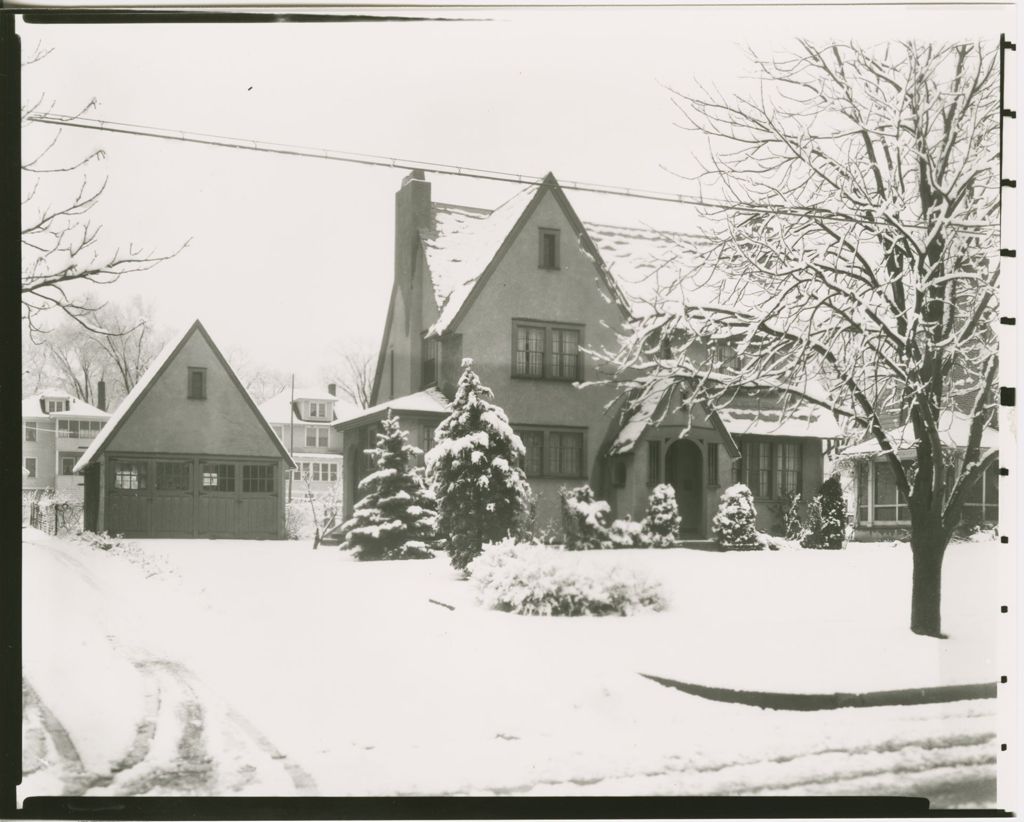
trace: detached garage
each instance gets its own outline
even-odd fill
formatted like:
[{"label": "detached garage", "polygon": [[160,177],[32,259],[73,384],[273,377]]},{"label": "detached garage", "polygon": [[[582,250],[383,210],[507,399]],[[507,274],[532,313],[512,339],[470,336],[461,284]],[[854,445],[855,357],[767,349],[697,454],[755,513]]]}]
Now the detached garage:
[{"label": "detached garage", "polygon": [[272,539],[285,537],[284,472],[295,467],[285,447],[276,436],[198,319],[163,350],[114,414],[74,468],[85,476],[85,528],[133,537],[212,537]]}]

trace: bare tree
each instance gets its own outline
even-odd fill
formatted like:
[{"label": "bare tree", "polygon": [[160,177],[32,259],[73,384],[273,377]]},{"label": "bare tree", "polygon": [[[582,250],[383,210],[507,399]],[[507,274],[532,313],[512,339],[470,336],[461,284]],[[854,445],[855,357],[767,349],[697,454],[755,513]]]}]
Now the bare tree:
[{"label": "bare tree", "polygon": [[96,403],[96,384],[103,377],[104,361],[103,351],[97,342],[97,335],[92,334],[77,323],[66,321],[56,328],[46,333],[42,347],[60,385],[74,396],[88,403]]},{"label": "bare tree", "polygon": [[365,408],[370,406],[376,361],[376,355],[368,350],[359,349],[341,350],[338,356],[338,363],[329,373],[328,380],[337,384],[340,394],[359,407]]},{"label": "bare tree", "polygon": [[[707,228],[680,252],[689,264],[659,273],[646,314],[629,325],[620,349],[603,355],[635,402],[668,383],[681,387],[685,404],[722,408],[741,393],[768,393],[786,403],[809,402],[827,409],[876,439],[910,508],[913,566],[910,628],[917,633],[940,637],[941,562],[968,492],[998,455],[982,450],[982,432],[996,421],[999,355],[994,324],[998,315],[999,100],[998,56],[980,44],[898,43],[871,48],[835,43],[822,48],[802,41],[793,55],[755,60],[761,88],[754,94],[728,97],[701,89],[697,94],[672,93],[687,126],[706,136],[710,159],[700,177],[705,193],[719,200],[704,213]],[[959,414],[968,420],[966,441],[951,453],[942,443],[945,422]],[[916,442],[899,444],[890,440],[891,419],[911,421]],[[916,452],[912,467],[904,466],[896,452],[909,446]]]},{"label": "bare tree", "polygon": [[[35,99],[22,101],[21,122],[26,151],[21,162],[23,185],[21,245],[22,250],[21,297],[23,317],[32,336],[43,330],[38,323],[39,314],[50,309],[59,309],[76,322],[94,331],[104,331],[90,316],[102,305],[80,294],[82,285],[105,285],[115,282],[124,274],[146,270],[178,254],[188,243],[168,255],[141,248],[132,243],[105,250],[100,241],[101,226],[92,222],[90,215],[106,188],[107,178],[98,179],[92,170],[105,156],[102,148],[67,160],[57,157],[61,130],[56,130],[48,140],[41,136],[54,126],[35,122],[33,118],[42,114],[52,114],[53,104],[44,94]],[[26,67],[44,58],[49,52],[38,47],[22,64]],[[83,116],[96,105],[93,99],[71,117]],[[34,136],[42,139],[37,150],[28,149]]]},{"label": "bare tree", "polygon": [[116,395],[124,397],[131,391],[163,347],[167,338],[155,329],[150,308],[144,304],[141,298],[136,297],[126,307],[108,304],[95,313],[95,318],[103,333],[93,335],[96,343],[103,352],[105,369],[118,381]]},{"label": "bare tree", "polygon": [[273,369],[252,361],[247,351],[241,348],[234,347],[225,351],[225,357],[246,390],[258,405],[284,390],[290,383],[290,376],[277,369]]}]

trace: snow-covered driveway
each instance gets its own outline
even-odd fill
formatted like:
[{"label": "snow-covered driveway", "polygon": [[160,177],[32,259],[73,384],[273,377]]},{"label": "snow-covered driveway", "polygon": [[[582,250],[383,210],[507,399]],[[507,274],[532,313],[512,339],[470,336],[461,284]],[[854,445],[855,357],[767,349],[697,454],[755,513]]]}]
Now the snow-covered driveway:
[{"label": "snow-covered driveway", "polygon": [[689,551],[607,551],[597,560],[629,562],[664,580],[673,604],[666,612],[626,618],[530,618],[484,611],[444,559],[359,564],[331,547],[313,552],[306,543],[142,540],[134,560],[26,531],[25,574],[26,781],[21,796],[46,793],[455,794],[741,794],[764,793],[926,795],[940,805],[994,805],[996,699],[926,705],[808,712],[775,711],[702,699],[660,686],[640,674],[729,687],[798,692],[858,691],[995,681],[994,622],[990,615],[998,546],[954,546],[947,561],[946,642],[913,636],[905,629],[909,559],[890,547],[856,547],[844,552],[711,554]]}]

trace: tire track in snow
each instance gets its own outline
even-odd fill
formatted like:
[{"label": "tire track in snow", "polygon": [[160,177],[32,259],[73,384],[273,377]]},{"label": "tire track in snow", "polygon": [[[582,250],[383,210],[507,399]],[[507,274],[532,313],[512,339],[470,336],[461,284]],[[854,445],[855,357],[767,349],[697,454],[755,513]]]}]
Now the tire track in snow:
[{"label": "tire track in snow", "polygon": [[[37,766],[26,773],[34,773],[45,768],[59,767],[58,775],[66,795],[81,795],[99,779],[87,771],[76,748],[64,726],[43,702],[27,680],[23,678],[22,684],[23,700],[23,717],[30,720],[34,713],[41,726],[30,726],[30,730],[36,730],[35,738],[36,746],[39,750]],[[46,757],[47,752],[52,752],[56,758],[57,762],[50,762]]]}]

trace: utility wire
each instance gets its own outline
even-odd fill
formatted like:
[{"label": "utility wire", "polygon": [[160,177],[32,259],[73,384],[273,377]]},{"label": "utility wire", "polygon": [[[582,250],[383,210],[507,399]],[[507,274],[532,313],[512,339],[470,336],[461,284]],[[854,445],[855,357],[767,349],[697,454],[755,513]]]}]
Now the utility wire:
[{"label": "utility wire", "polygon": [[[228,148],[336,161],[370,166],[431,173],[529,185],[543,185],[542,179],[530,175],[362,153],[179,130],[47,112],[28,115],[26,119],[33,122]],[[558,180],[559,187],[569,190],[688,205],[706,209],[770,215],[784,214],[832,221],[892,225],[887,221],[874,219],[864,215],[838,213],[825,208],[776,204],[736,203],[677,193],[567,180]],[[998,226],[994,223],[955,223],[956,227],[971,231],[983,231]],[[922,224],[912,224],[908,227],[929,228]]]}]

